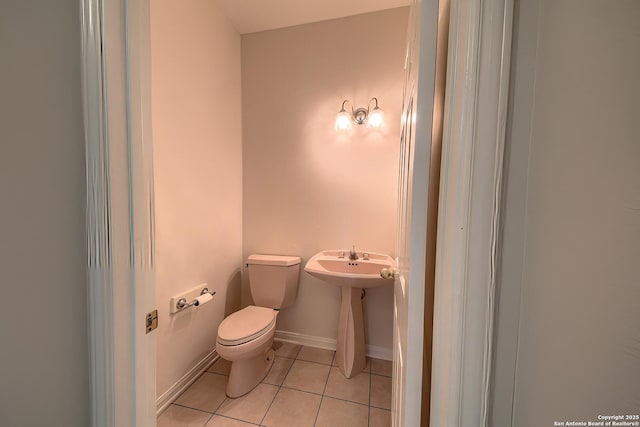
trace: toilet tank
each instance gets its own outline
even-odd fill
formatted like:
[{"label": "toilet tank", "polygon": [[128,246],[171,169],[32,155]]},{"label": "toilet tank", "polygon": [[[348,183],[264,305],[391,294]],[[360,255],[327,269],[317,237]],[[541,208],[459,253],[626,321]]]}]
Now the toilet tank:
[{"label": "toilet tank", "polygon": [[251,293],[255,305],[277,309],[284,308],[292,305],[295,300],[297,292],[301,259],[297,256],[266,255],[254,254],[247,258],[247,267],[249,275],[249,281]]}]

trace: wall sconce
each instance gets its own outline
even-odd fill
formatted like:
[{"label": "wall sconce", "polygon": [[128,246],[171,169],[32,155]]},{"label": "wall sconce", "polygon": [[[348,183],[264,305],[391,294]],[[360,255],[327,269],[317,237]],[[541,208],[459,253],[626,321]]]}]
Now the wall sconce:
[{"label": "wall sconce", "polygon": [[[377,98],[373,97],[369,102],[367,108],[360,108],[354,109],[353,104],[348,100],[343,101],[341,109],[336,116],[335,129],[339,131],[346,131],[350,129],[353,123],[360,125],[365,124],[371,128],[379,128],[383,126],[384,122],[384,112],[379,108]],[[351,105],[351,113],[344,109],[347,102]],[[375,102],[375,106],[371,109],[372,102]]]}]

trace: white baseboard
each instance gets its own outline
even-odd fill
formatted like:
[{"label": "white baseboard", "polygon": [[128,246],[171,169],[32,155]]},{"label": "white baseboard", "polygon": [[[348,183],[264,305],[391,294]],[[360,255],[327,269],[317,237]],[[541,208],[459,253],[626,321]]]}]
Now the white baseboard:
[{"label": "white baseboard", "polygon": [[393,359],[393,352],[391,348],[379,347],[381,346],[366,345],[367,356],[369,357],[383,360],[392,361]]},{"label": "white baseboard", "polygon": [[219,357],[215,349],[214,349],[184,375],[164,393],[156,399],[156,411],[158,416],[183,392],[192,384],[196,381],[197,378],[209,368]]},{"label": "white baseboard", "polygon": [[[314,336],[292,332],[277,330],[275,334],[275,340],[285,342],[312,347],[336,351],[336,339],[323,337]],[[378,359],[387,360],[392,360],[393,356],[392,348],[388,348],[370,345],[366,345],[366,350],[367,356]]]}]

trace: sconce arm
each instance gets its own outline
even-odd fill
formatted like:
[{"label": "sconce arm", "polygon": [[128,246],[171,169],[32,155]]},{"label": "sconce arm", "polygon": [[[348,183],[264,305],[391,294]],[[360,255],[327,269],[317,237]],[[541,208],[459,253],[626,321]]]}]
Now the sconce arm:
[{"label": "sconce arm", "polygon": [[345,104],[348,103],[351,105],[351,113],[353,114],[354,111],[353,104],[347,99],[343,101],[340,112],[346,112],[345,108]]},{"label": "sconce arm", "polygon": [[375,109],[379,108],[378,104],[378,100],[377,97],[372,97],[369,102],[368,104],[367,111],[371,111],[371,104],[374,100],[375,101],[375,105],[374,109]]}]

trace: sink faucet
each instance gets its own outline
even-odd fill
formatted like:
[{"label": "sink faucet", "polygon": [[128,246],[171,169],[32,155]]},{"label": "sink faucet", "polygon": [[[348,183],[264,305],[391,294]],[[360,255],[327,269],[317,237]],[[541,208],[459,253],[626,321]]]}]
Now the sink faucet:
[{"label": "sink faucet", "polygon": [[351,250],[350,249],[349,258],[351,260],[357,260],[358,258],[358,256],[355,250],[355,244]]}]

